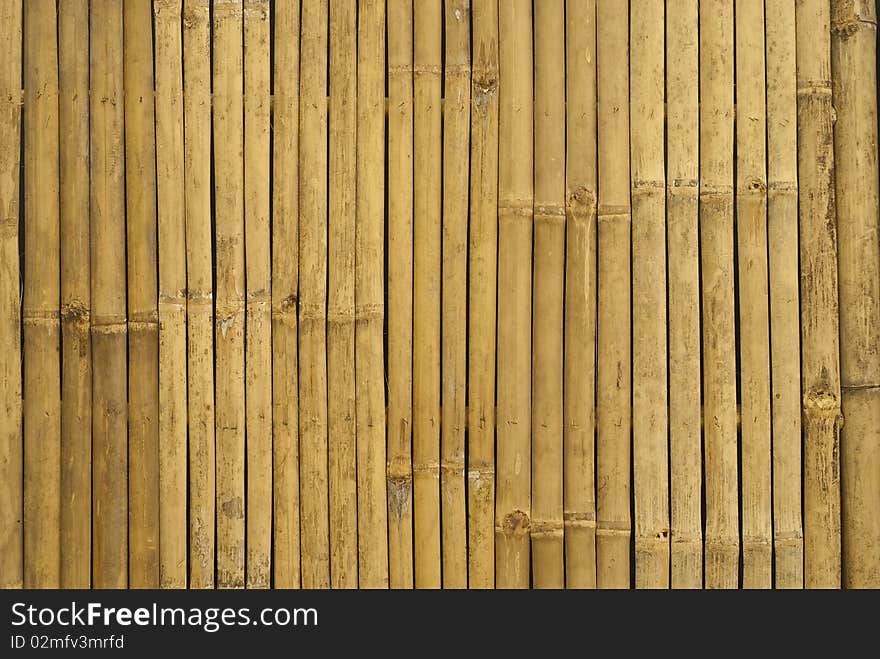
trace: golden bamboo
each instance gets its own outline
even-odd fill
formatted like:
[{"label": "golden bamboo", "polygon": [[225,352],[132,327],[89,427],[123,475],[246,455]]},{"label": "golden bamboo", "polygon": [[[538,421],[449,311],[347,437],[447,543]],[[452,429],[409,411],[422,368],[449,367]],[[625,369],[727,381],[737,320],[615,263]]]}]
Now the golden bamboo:
[{"label": "golden bamboo", "polygon": [[841,575],[839,436],[841,427],[837,247],[834,178],[833,115],[831,84],[830,3],[825,0],[800,0],[796,4],[798,124],[798,174],[801,193],[799,209],[800,243],[802,368],[804,441],[803,446],[804,470],[804,584],[810,588],[835,588],[840,586]]},{"label": "golden bamboo", "polygon": [[58,4],[60,177],[61,259],[62,386],[61,431],[61,586],[65,588],[88,588],[91,583],[91,390],[91,367],[89,267],[89,113],[88,109],[89,69],[89,17],[87,0]]},{"label": "golden bamboo", "polygon": [[20,209],[19,204],[20,181],[22,38],[22,5],[19,1],[0,4],[0,116],[0,143],[7,145],[0,153],[0,408],[5,412],[0,418],[0,588],[21,588],[23,584],[22,496],[21,318],[19,236]]},{"label": "golden bamboo", "polygon": [[388,296],[388,430],[387,445],[388,537],[390,584],[391,588],[413,588],[412,469],[412,423],[413,223],[413,141],[412,0],[390,0],[388,4],[388,24],[396,27],[388,32],[388,266],[387,276]]},{"label": "golden bamboo", "polygon": [[598,210],[598,373],[597,482],[602,486],[597,488],[597,585],[602,588],[625,588],[630,586],[630,546],[631,530],[630,507],[631,377],[630,182],[629,113],[625,110],[629,104],[628,45],[628,15],[615,0],[599,0],[597,17],[598,89],[598,161],[599,183]]},{"label": "golden bamboo", "polygon": [[530,582],[531,446],[531,300],[533,205],[533,100],[532,3],[528,0],[511,0],[499,15],[500,90],[499,131],[497,345],[497,488],[495,516],[496,585],[500,588],[527,588]]},{"label": "golden bamboo", "polygon": [[878,237],[878,182],[876,60],[876,4],[865,0],[835,0],[832,4],[832,61],[834,108],[838,116],[834,124],[837,214],[839,230],[840,356],[843,413],[846,421],[842,431],[842,530],[844,581],[847,588],[880,588],[880,415],[880,247]]},{"label": "golden bamboo", "polygon": [[664,3],[660,0],[647,0],[631,6],[631,89],[630,94],[631,136],[633,304],[633,466],[635,526],[635,584],[641,588],[668,588],[670,569],[670,533],[668,467],[666,263],[666,232],[664,138],[664,30]]},{"label": "golden bamboo", "polygon": [[472,73],[469,266],[468,361],[468,452],[467,459],[468,491],[468,580],[470,588],[493,588],[494,580],[495,427],[495,381],[498,163],[498,0],[472,0]]},{"label": "golden bamboo", "polygon": [[123,122],[123,5],[115,0],[92,0],[90,4],[90,205],[91,284],[92,402],[93,489],[92,510],[92,580],[95,588],[126,588],[128,581],[128,515],[127,448],[128,444],[126,283],[125,176]]},{"label": "golden bamboo", "polygon": [[358,578],[360,588],[388,588],[388,537],[386,483],[386,446],[383,325],[384,321],[384,246],[385,76],[385,2],[378,0],[361,0],[358,9],[358,25],[357,208],[355,246],[356,390],[357,440]]},{"label": "golden bamboo", "polygon": [[565,246],[565,52],[565,12],[564,0],[546,0],[534,6],[535,68],[534,271],[532,394],[532,518],[530,526],[533,582],[536,588],[562,588],[564,584],[563,517],[563,315]]},{"label": "golden bamboo", "polygon": [[329,245],[328,338],[328,377],[330,548],[331,583],[334,588],[357,588],[357,490],[355,383],[355,364],[354,272],[357,122],[357,3],[353,0],[331,0],[329,9],[330,25],[330,90],[329,113],[330,155]]},{"label": "golden bamboo", "polygon": [[595,420],[596,332],[596,207],[597,197],[596,32],[596,0],[566,0],[566,82],[567,88],[566,143],[566,231],[564,361],[564,495],[565,585],[569,588],[596,588]]},{"label": "golden bamboo", "polygon": [[245,584],[245,355],[245,283],[243,161],[243,101],[242,0],[216,0],[213,4],[213,102],[215,230],[216,249],[215,258],[216,295],[215,336],[215,370],[217,375],[215,388],[217,583],[219,588],[243,588]]},{"label": "golden bamboo", "polygon": [[213,588],[215,563],[215,478],[213,292],[211,198],[211,160],[210,29],[208,0],[185,0],[183,22],[183,60],[186,91],[184,97],[184,162],[187,304],[187,378],[189,457],[189,584],[191,588]]},{"label": "golden bamboo", "polygon": [[733,0],[702,0],[700,7],[700,206],[703,307],[703,345],[706,521],[705,536],[705,585],[709,588],[736,588],[739,580],[739,535],[738,516],[736,376],[733,242],[734,56]]},{"label": "golden bamboo", "polygon": [[442,572],[444,588],[467,588],[467,529],[464,474],[465,464],[467,302],[468,178],[470,114],[470,0],[456,0],[445,4],[445,95],[443,139],[443,170],[441,376],[441,514]]},{"label": "golden bamboo", "polygon": [[298,257],[298,230],[299,190],[298,186],[299,64],[299,30],[300,6],[299,0],[274,4],[274,66],[272,250],[272,354],[273,506],[273,552],[274,586],[278,588],[293,588],[300,586],[300,538],[298,416],[297,337]]}]

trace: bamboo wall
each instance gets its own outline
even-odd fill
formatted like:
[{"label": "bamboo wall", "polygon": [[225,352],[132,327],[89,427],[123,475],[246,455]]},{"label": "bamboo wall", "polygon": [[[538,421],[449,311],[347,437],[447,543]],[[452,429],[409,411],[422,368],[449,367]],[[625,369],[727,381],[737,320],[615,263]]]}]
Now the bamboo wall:
[{"label": "bamboo wall", "polygon": [[382,588],[723,588],[880,587],[880,307],[875,0],[633,0],[562,0],[1,0],[0,5],[0,587]]}]

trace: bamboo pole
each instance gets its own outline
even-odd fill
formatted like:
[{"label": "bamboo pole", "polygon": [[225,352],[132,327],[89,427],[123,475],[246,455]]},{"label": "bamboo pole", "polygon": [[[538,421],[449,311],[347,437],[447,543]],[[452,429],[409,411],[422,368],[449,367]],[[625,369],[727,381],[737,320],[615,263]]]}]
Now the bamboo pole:
[{"label": "bamboo pole", "polygon": [[330,584],[328,481],[327,389],[326,355],[327,201],[327,131],[326,98],[328,53],[328,0],[303,3],[301,17],[301,47],[299,153],[300,236],[299,377],[301,540],[302,562],[302,587],[307,588],[327,588]]},{"label": "bamboo pole", "polygon": [[497,488],[495,516],[496,585],[500,588],[528,588],[530,575],[531,455],[531,300],[533,200],[533,103],[532,4],[529,0],[511,0],[499,14],[500,93],[499,128],[497,345]]},{"label": "bamboo pole", "polygon": [[151,0],[125,0],[123,21],[124,33],[123,53],[124,67],[124,114],[126,186],[127,274],[129,385],[129,581],[132,588],[157,588],[159,584],[159,392],[158,371],[159,343],[157,283],[157,215],[152,31],[143,29],[152,23]]},{"label": "bamboo pole", "polygon": [[215,561],[215,476],[213,299],[211,196],[211,154],[210,37],[209,4],[208,0],[184,0],[183,44],[185,92],[183,96],[184,112],[184,165],[187,299],[187,364],[189,507],[189,586],[193,588],[214,588]]},{"label": "bamboo pole", "polygon": [[387,499],[385,483],[386,458],[385,387],[383,331],[384,317],[384,245],[385,77],[385,3],[378,0],[361,0],[358,10],[358,25],[357,208],[355,242],[355,335],[357,442],[357,482],[359,581],[360,588],[388,588],[388,542]]},{"label": "bamboo pole", "polygon": [[414,12],[414,165],[415,169],[414,208],[413,442],[415,586],[419,588],[439,588],[441,584],[441,546],[439,469],[440,455],[440,419],[441,223],[442,135],[441,131],[442,19],[442,1],[424,0]]},{"label": "bamboo pole", "polygon": [[329,173],[330,179],[328,329],[328,386],[331,584],[335,588],[357,588],[357,476],[355,388],[355,348],[354,285],[357,119],[357,3],[352,0],[331,0],[329,11],[330,21],[330,150]]},{"label": "bamboo pole", "polygon": [[126,588],[128,575],[127,386],[126,260],[125,255],[125,165],[123,156],[123,6],[115,0],[92,0],[90,4],[90,205],[91,288],[92,400],[93,493],[92,506],[92,579],[94,588]]},{"label": "bamboo pole", "polygon": [[391,588],[413,588],[412,487],[412,354],[413,346],[413,141],[412,0],[390,0],[388,4],[388,25],[396,28],[388,30],[388,260],[387,282],[388,290],[388,430],[387,445],[388,537],[390,584]]},{"label": "bamboo pole", "polygon": [[668,464],[667,315],[666,304],[666,232],[664,134],[664,46],[664,3],[660,0],[649,0],[631,6],[631,77],[630,81],[633,296],[633,462],[635,529],[635,584],[641,588],[668,588],[670,571],[670,530]]},{"label": "bamboo pole", "polygon": [[532,396],[532,520],[530,525],[533,582],[536,588],[562,588],[564,584],[563,471],[563,319],[565,248],[565,0],[546,0],[535,6],[534,27],[535,51],[534,74],[535,78],[534,265]]},{"label": "bamboo pole", "polygon": [[836,215],[834,187],[833,114],[831,91],[830,3],[822,0],[800,0],[796,5],[798,117],[798,174],[800,186],[800,216],[801,327],[804,443],[804,575],[807,588],[836,588],[841,584],[839,435],[841,426]]},{"label": "bamboo pole", "polygon": [[738,117],[736,124],[736,229],[738,251],[741,435],[741,484],[743,587],[748,588],[772,588],[772,543],[770,362],[767,218],[766,136],[765,80],[764,0],[736,0],[736,101]]},{"label": "bamboo pole", "polygon": [[272,514],[272,378],[270,214],[270,84],[271,80],[269,0],[245,0],[244,13],[245,126],[244,131],[244,192],[247,300],[246,305],[246,390],[247,512],[246,516],[247,534],[246,580],[248,588],[269,588],[271,581]]},{"label": "bamboo pole", "polygon": [[773,511],[775,582],[776,588],[803,588],[803,546],[801,482],[800,349],[799,322],[797,138],[797,116],[795,34],[795,4],[793,0],[767,0],[766,5],[766,35],[768,195],[767,221],[768,226],[771,346]]},{"label": "bamboo pole", "polygon": [[699,130],[699,17],[697,0],[667,2],[666,13],[667,177],[667,217],[669,396],[671,551],[671,584],[673,588],[701,588],[703,584],[701,413],[700,328],[700,264],[698,222]]},{"label": "bamboo pole", "polygon": [[836,0],[832,5],[832,61],[834,108],[838,117],[834,124],[837,212],[839,231],[840,356],[843,412],[846,420],[842,437],[842,530],[844,581],[847,588],[880,588],[880,247],[878,237],[878,184],[876,60],[876,4],[865,0]]},{"label": "bamboo pole", "polygon": [[495,583],[494,513],[495,493],[495,384],[498,168],[498,26],[498,0],[472,0],[472,80],[470,188],[468,348],[468,446],[467,451],[468,539],[468,585],[472,588],[492,588]]},{"label": "bamboo pole", "polygon": [[19,258],[21,109],[22,69],[22,2],[8,2],[0,5],[0,114],[0,143],[8,146],[0,151],[0,409],[3,413],[0,417],[0,588],[21,588],[23,584],[22,487],[22,435],[20,263]]},{"label": "bamboo pole", "polygon": [[706,521],[705,536],[705,585],[709,588],[736,588],[739,580],[739,548],[737,454],[736,381],[733,237],[734,62],[733,5],[732,0],[703,0],[700,5],[700,212],[702,272],[703,345]]},{"label": "bamboo pole", "polygon": [[470,0],[457,0],[445,4],[445,100],[443,124],[443,193],[441,367],[441,512],[442,572],[444,588],[467,588],[467,549],[465,467],[467,321],[468,166],[469,162],[470,98]]},{"label": "bamboo pole", "polygon": [[216,0],[213,4],[213,98],[215,233],[216,248],[215,259],[216,296],[215,329],[215,388],[217,584],[219,588],[243,588],[245,584],[245,328],[245,282],[243,164],[243,101],[242,0]]},{"label": "bamboo pole", "polygon": [[596,101],[596,0],[566,0],[566,82],[567,88],[566,143],[566,230],[564,360],[564,493],[565,584],[569,588],[596,588],[596,530],[595,473],[596,279],[597,127]]},{"label": "bamboo pole", "polygon": [[299,190],[298,186],[299,64],[299,34],[300,2],[275,3],[274,10],[274,76],[272,220],[272,353],[273,507],[273,552],[274,584],[275,588],[294,588],[300,586],[300,537],[297,351],[298,241]]},{"label": "bamboo pole", "polygon": [[629,116],[625,109],[629,104],[628,47],[628,15],[615,0],[599,0],[597,17],[598,91],[598,161],[599,183],[598,212],[598,321],[597,534],[597,585],[602,588],[625,588],[630,586],[630,546],[631,530],[630,507],[631,379],[630,252],[630,179]]},{"label": "bamboo pole", "polygon": [[88,588],[91,583],[91,398],[91,367],[89,265],[89,124],[88,100],[89,80],[89,17],[87,0],[58,4],[60,179],[61,255],[62,388],[61,429],[61,586],[65,588]]}]

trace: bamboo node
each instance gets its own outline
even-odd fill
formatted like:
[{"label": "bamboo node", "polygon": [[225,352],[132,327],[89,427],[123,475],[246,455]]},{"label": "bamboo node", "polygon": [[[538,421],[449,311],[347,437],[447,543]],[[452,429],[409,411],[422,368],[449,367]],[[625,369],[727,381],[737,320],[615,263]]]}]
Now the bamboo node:
[{"label": "bamboo node", "polygon": [[84,302],[77,300],[73,300],[61,306],[61,318],[64,323],[79,324],[77,323],[88,324],[90,321],[90,310]]},{"label": "bamboo node", "polygon": [[514,510],[503,518],[501,525],[496,527],[496,530],[508,536],[523,536],[528,534],[530,529],[530,519],[527,513],[520,510]]},{"label": "bamboo node", "polygon": [[542,539],[558,537],[563,537],[564,531],[564,524],[562,520],[546,520],[544,521],[533,521],[530,526],[530,535],[532,539]]},{"label": "bamboo node", "polygon": [[355,311],[355,319],[357,323],[361,323],[372,320],[380,320],[384,318],[384,305],[380,303],[373,304],[365,304],[357,305]]}]

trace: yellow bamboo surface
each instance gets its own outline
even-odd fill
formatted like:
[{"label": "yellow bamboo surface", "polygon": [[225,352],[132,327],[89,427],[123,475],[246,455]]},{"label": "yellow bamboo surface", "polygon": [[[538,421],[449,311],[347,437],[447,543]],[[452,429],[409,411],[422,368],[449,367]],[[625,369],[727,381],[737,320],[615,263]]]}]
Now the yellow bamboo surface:
[{"label": "yellow bamboo surface", "polygon": [[876,588],[880,572],[880,351],[876,10],[871,0],[630,0],[532,0],[4,0],[0,13],[0,588]]}]

